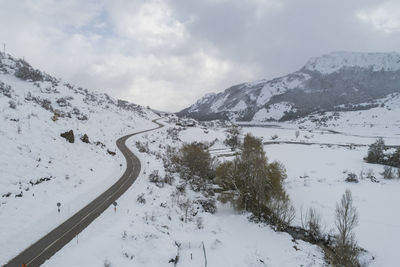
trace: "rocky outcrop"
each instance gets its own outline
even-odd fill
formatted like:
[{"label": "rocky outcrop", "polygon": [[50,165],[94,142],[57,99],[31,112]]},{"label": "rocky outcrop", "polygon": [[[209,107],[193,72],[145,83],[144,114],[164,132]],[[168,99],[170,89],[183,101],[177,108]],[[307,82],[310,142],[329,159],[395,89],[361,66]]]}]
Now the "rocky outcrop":
[{"label": "rocky outcrop", "polygon": [[74,143],[75,139],[73,130],[71,130],[60,134],[60,136],[64,138],[70,143]]},{"label": "rocky outcrop", "polygon": [[87,134],[85,134],[79,139],[83,142],[89,144],[90,143],[89,138]]},{"label": "rocky outcrop", "polygon": [[107,148],[107,153],[113,156],[117,155],[116,154],[115,152],[111,151],[108,149]]}]

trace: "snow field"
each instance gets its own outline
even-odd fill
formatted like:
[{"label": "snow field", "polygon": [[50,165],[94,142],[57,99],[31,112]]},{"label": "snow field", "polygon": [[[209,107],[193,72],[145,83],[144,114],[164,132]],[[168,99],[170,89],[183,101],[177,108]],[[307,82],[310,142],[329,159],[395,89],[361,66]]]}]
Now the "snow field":
[{"label": "snow field", "polygon": [[[186,223],[181,221],[182,213],[176,203],[176,197],[171,196],[180,181],[176,180],[173,186],[166,185],[161,189],[148,181],[148,174],[154,170],[158,170],[160,174],[164,175],[162,161],[156,157],[158,153],[163,153],[164,145],[180,146],[181,142],[173,141],[165,136],[166,127],[143,135],[131,137],[128,142],[135,154],[139,156],[143,167],[139,178],[134,184],[118,201],[119,205],[116,213],[109,209],[80,234],[79,243],[71,242],[47,262],[43,266],[100,266],[107,260],[113,266],[131,265],[136,266],[174,266],[168,261],[176,256],[178,249],[174,242],[182,244],[180,252],[181,260],[177,266],[204,266],[202,251],[198,245],[204,242],[208,262],[208,266],[323,266],[323,254],[319,248],[300,241],[294,243],[288,234],[273,232],[268,225],[256,224],[248,221],[247,214],[238,214],[228,205],[219,204],[217,213],[213,215],[208,213],[199,212],[192,220]],[[201,141],[211,141],[215,139],[210,137],[212,130],[206,135],[201,129],[193,128],[188,128],[181,132],[179,136],[182,142]],[[144,142],[149,142],[150,149],[155,155],[138,152],[134,145],[137,140]],[[199,197],[198,193],[188,190],[185,196],[179,197],[194,200]],[[145,204],[137,203],[137,197],[141,195],[147,200]],[[223,131],[219,131],[218,135],[223,136]],[[193,244],[189,249],[188,243]]]},{"label": "snow field", "polygon": [[[125,159],[119,152],[115,144],[116,140],[123,135],[152,127],[151,119],[157,116],[146,109],[142,115],[132,111],[124,110],[114,105],[108,105],[85,100],[85,96],[105,97],[96,93],[85,95],[84,91],[75,91],[60,83],[54,87],[48,82],[38,82],[39,86],[29,82],[20,80],[9,74],[0,74],[0,80],[10,86],[12,90],[11,98],[0,94],[0,159],[0,265],[4,264],[13,257],[78,211],[114,183],[122,174],[125,169]],[[45,109],[33,101],[26,100],[28,94],[41,99],[48,99],[53,107],[66,112],[74,107],[87,116],[87,120],[78,120],[75,116],[67,117],[52,121],[53,113]],[[60,134],[73,129],[76,138],[73,144],[67,142]],[[69,99],[69,105],[60,107],[56,101],[61,98]],[[91,144],[83,143],[79,138],[84,134],[88,134]],[[116,153],[115,157],[108,154],[107,149]],[[17,104],[15,108],[10,107],[10,100]],[[60,213],[58,213],[56,203],[61,203]],[[93,144],[97,141],[101,142],[104,146]]]},{"label": "snow field", "polygon": [[[399,192],[400,188],[400,180],[384,180],[380,174],[383,170],[383,166],[364,162],[363,158],[367,153],[368,147],[358,147],[351,149],[346,147],[311,145],[281,144],[277,145],[266,145],[264,148],[270,161],[277,160],[283,163],[287,170],[288,177],[285,186],[293,204],[298,212],[295,224],[301,225],[300,216],[301,210],[305,211],[308,207],[314,207],[321,213],[327,232],[331,232],[335,227],[334,220],[335,206],[347,188],[352,191],[355,205],[359,213],[359,225],[355,230],[356,235],[359,245],[367,250],[375,257],[370,266],[397,266],[397,244],[400,237],[400,225],[398,221],[397,204],[400,200]],[[376,139],[336,134],[318,134],[317,131],[313,131],[311,140],[318,142],[329,142],[329,138],[334,143],[346,143],[347,138],[355,143],[371,143]],[[276,133],[284,140],[296,139],[292,129],[256,128],[247,128],[243,131],[250,131],[256,136],[269,136]],[[362,180],[358,183],[346,183],[344,180],[350,171],[359,176],[361,171],[366,172],[371,169],[380,183],[374,183],[368,180]],[[388,139],[387,143],[399,145],[399,139],[392,135]],[[353,131],[349,127],[348,132]]]}]

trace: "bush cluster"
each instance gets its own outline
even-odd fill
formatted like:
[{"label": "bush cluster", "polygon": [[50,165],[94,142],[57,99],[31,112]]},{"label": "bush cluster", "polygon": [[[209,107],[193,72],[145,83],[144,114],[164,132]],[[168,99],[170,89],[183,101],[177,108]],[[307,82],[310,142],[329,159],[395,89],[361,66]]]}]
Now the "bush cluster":
[{"label": "bush cluster", "polygon": [[373,163],[382,164],[398,168],[400,168],[400,147],[397,147],[395,151],[392,153],[388,152],[389,148],[385,145],[383,138],[379,138],[372,144],[369,147],[367,156],[363,159],[365,160],[369,163]]},{"label": "bush cluster", "polygon": [[172,159],[177,167],[179,166],[178,170],[182,178],[189,183],[189,184],[194,191],[202,191],[207,190],[209,184],[213,181],[215,174],[214,159],[212,158],[205,145],[201,143],[194,142],[189,144],[184,144],[177,153]]},{"label": "bush cluster", "polygon": [[263,147],[261,139],[252,136],[248,133],[244,138],[243,144],[241,145],[239,155],[232,161],[228,161],[220,164],[216,170],[216,182],[222,189],[224,193],[223,200],[232,202],[238,210],[245,210],[251,212],[259,219],[264,219],[283,227],[289,224],[294,216],[294,210],[284,189],[283,182],[286,177],[286,172],[283,165],[278,162],[268,163]]}]

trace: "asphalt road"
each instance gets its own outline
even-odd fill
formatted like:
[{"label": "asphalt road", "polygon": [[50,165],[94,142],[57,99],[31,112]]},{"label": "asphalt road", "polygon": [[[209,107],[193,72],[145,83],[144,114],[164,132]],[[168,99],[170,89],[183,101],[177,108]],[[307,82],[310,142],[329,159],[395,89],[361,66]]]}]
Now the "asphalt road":
[{"label": "asphalt road", "polygon": [[36,242],[30,246],[6,264],[5,267],[20,267],[25,264],[29,267],[39,266],[52,256],[84,229],[116,200],[132,185],[139,175],[141,168],[141,164],[139,160],[128,148],[125,143],[127,139],[132,136],[158,129],[164,126],[155,120],[152,121],[158,125],[158,127],[138,132],[119,138],[116,143],[118,148],[123,154],[126,159],[127,167],[124,173],[119,180],[103,193],[67,220]]}]

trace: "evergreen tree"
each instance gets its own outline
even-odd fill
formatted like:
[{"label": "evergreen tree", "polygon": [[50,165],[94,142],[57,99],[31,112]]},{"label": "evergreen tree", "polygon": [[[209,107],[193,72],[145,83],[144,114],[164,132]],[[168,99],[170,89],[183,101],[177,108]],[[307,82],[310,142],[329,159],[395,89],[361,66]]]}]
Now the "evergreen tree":
[{"label": "evergreen tree", "polygon": [[383,163],[384,159],[384,155],[385,145],[383,138],[378,138],[374,143],[369,146],[367,157],[364,159],[369,163]]}]

